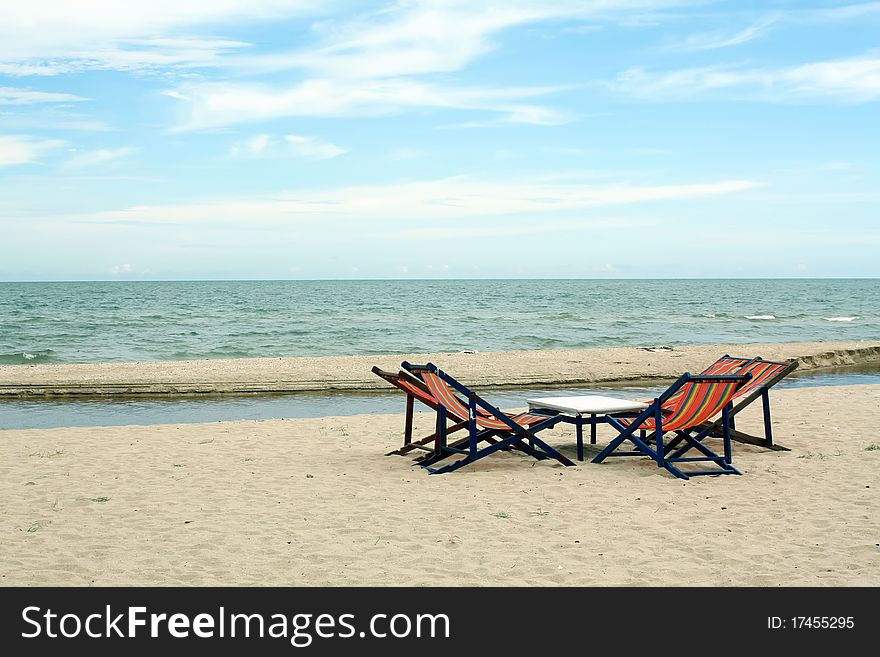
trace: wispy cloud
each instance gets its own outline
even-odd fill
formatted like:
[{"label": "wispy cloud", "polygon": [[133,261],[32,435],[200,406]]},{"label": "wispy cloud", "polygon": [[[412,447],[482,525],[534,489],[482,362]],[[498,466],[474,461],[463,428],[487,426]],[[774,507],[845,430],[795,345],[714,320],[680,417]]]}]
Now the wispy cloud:
[{"label": "wispy cloud", "polygon": [[[244,48],[246,43],[211,36],[210,30],[224,24],[273,20],[312,13],[320,8],[320,4],[303,0],[159,0],[88,0],[74,3],[63,0],[32,0],[28,2],[0,2],[0,75],[52,75],[92,69],[134,70],[157,67],[217,66],[224,54]],[[200,36],[196,31],[209,33]]]},{"label": "wispy cloud", "polygon": [[316,159],[331,159],[343,154],[347,151],[340,147],[330,143],[324,142],[316,138],[290,134],[285,136],[285,140],[294,154],[304,157]]},{"label": "wispy cloud", "polygon": [[741,45],[766,36],[775,25],[782,23],[819,23],[824,24],[849,22],[860,19],[869,19],[873,17],[880,17],[880,2],[864,2],[859,3],[813,8],[799,8],[785,9],[779,8],[766,12],[749,25],[740,30],[721,29],[697,33],[683,38],[669,45],[669,50],[686,52],[712,50]]},{"label": "wispy cloud", "polygon": [[739,31],[733,32],[722,30],[718,30],[693,34],[669,46],[669,50],[682,51],[700,51],[720,49],[740,45],[754,40],[764,36],[772,25],[778,22],[779,18],[775,16],[760,20]]},{"label": "wispy cloud", "polygon": [[249,138],[237,142],[230,148],[230,154],[234,156],[258,156],[266,152],[272,140],[271,134],[259,134]]},{"label": "wispy cloud", "polygon": [[87,168],[107,163],[125,158],[135,153],[137,149],[133,147],[118,147],[120,148],[102,149],[88,151],[76,154],[69,159],[65,165],[66,168],[75,169]]},{"label": "wispy cloud", "polygon": [[640,230],[655,225],[650,221],[622,217],[612,218],[560,221],[552,221],[517,223],[506,222],[502,225],[482,226],[436,226],[415,228],[389,233],[385,237],[392,240],[421,241],[492,237],[519,237],[577,231],[611,229],[619,230],[623,229]]},{"label": "wispy cloud", "polygon": [[321,160],[334,158],[345,153],[346,149],[312,136],[304,136],[291,134],[279,137],[264,133],[238,142],[231,149],[230,154],[234,156],[255,157],[269,156],[276,157],[288,155],[310,159]]},{"label": "wispy cloud", "polygon": [[8,87],[0,87],[0,105],[23,105],[39,103],[61,103],[82,101],[87,99],[74,94],[53,92],[47,92],[27,89]]},{"label": "wispy cloud", "polygon": [[620,74],[616,80],[608,85],[610,89],[644,99],[677,100],[702,97],[713,93],[726,92],[726,97],[757,100],[792,101],[825,100],[845,102],[867,102],[880,98],[880,55],[869,53],[862,56],[845,59],[814,62],[785,68],[736,68],[719,66],[683,69],[664,72],[654,72],[639,68],[630,69]]},{"label": "wispy cloud", "polygon": [[370,116],[399,113],[417,108],[437,108],[486,112],[496,117],[470,124],[490,125],[498,122],[537,125],[558,125],[572,120],[573,112],[536,102],[537,98],[568,89],[564,86],[468,86],[435,78],[460,71],[498,47],[498,34],[519,26],[570,18],[600,17],[682,4],[664,0],[563,0],[551,3],[534,0],[493,0],[477,3],[461,0],[418,0],[393,4],[350,20],[318,23],[315,28],[316,44],[307,48],[269,53],[242,54],[227,62],[240,77],[282,72],[302,77],[294,83],[255,84],[244,80],[188,83],[168,94],[183,101],[181,130],[199,130],[284,117],[319,116]]},{"label": "wispy cloud", "polygon": [[311,117],[377,116],[398,113],[408,109],[425,107],[501,112],[509,122],[556,125],[569,119],[566,114],[549,108],[519,103],[523,99],[560,91],[560,87],[491,88],[459,88],[431,84],[409,79],[339,81],[326,79],[309,79],[285,90],[265,84],[231,83],[210,83],[184,86],[173,92],[173,97],[186,101],[186,116],[179,130],[200,130],[250,122],[265,121],[285,117]]},{"label": "wispy cloud", "polygon": [[64,141],[41,139],[24,135],[0,135],[0,166],[10,166],[34,163],[38,161],[42,155],[64,145]]},{"label": "wispy cloud", "polygon": [[796,18],[811,20],[819,22],[838,21],[845,21],[867,17],[876,15],[880,15],[880,2],[863,2],[834,6],[797,10],[793,10],[788,13]]},{"label": "wispy cloud", "polygon": [[[335,12],[336,4],[301,0],[134,0],[124,3],[98,0],[71,4],[58,0],[38,0],[0,5],[0,74],[25,76],[54,75],[91,70],[178,72],[199,67],[205,76],[195,83],[191,78],[167,93],[180,102],[180,129],[201,130],[286,117],[319,116],[373,116],[433,107],[494,114],[488,122],[555,126],[572,120],[574,113],[536,100],[567,87],[484,85],[464,85],[453,79],[437,79],[458,72],[499,47],[498,36],[504,31],[527,25],[572,19],[609,20],[620,16],[692,3],[701,0],[497,0],[475,3],[465,0],[413,0],[361,7],[345,16]],[[287,21],[305,16],[317,17],[303,38],[279,43],[270,49],[255,47],[246,40],[216,36],[223,33],[241,34],[240,25]],[[287,83],[265,81],[282,72]]]},{"label": "wispy cloud", "polygon": [[85,216],[67,217],[64,221],[73,221],[126,224],[189,224],[194,223],[237,224],[245,220],[251,225],[261,224],[284,225],[318,218],[410,220],[416,216],[422,220],[507,215],[545,214],[554,212],[643,203],[706,198],[746,191],[760,187],[762,183],[751,180],[729,180],[706,183],[690,183],[674,185],[635,185],[628,183],[591,184],[567,183],[546,183],[523,181],[497,182],[458,177],[452,178],[366,186],[351,186],[319,191],[303,190],[275,194],[269,199],[226,199],[208,203],[138,206]]}]

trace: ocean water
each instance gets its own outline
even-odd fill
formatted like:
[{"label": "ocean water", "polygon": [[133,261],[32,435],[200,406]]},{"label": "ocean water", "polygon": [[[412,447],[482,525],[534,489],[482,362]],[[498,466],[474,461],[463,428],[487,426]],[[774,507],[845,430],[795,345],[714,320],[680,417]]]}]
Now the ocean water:
[{"label": "ocean water", "polygon": [[162,360],[275,356],[370,354],[472,350],[481,351],[730,342],[880,339],[880,284],[874,279],[710,280],[265,281],[0,283],[0,364]]}]

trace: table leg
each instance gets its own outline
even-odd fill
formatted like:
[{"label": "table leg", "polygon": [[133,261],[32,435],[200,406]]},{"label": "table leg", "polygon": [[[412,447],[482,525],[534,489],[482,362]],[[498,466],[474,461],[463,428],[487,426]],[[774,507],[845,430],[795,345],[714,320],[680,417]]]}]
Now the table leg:
[{"label": "table leg", "polygon": [[583,419],[577,416],[576,421],[577,447],[577,457],[579,461],[584,461],[583,448]]},{"label": "table leg", "polygon": [[591,444],[595,445],[597,441],[597,430],[596,415],[591,413]]}]

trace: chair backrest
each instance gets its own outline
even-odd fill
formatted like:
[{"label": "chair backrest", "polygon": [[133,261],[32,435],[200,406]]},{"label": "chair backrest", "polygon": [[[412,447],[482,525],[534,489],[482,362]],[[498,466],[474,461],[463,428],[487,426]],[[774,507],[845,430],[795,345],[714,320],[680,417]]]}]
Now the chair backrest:
[{"label": "chair backrest", "polygon": [[372,372],[401,390],[421,401],[432,408],[436,408],[438,401],[423,382],[411,374],[402,370],[398,373],[384,371],[377,367],[373,367]]},{"label": "chair backrest", "polygon": [[420,374],[422,379],[430,392],[437,400],[441,404],[450,412],[461,417],[469,417],[469,409],[455,394],[448,384],[433,372],[423,370]]},{"label": "chair backrest", "polygon": [[[735,357],[724,355],[718,359],[699,374],[704,375],[726,375],[739,373],[738,370],[753,362],[754,359]],[[665,409],[676,405],[684,397],[685,391],[684,387],[671,396],[664,405]]]},{"label": "chair backrest", "polygon": [[[449,413],[467,419],[470,415],[468,406],[461,401],[447,382],[437,374],[429,370],[420,370],[419,374],[430,392],[446,409]],[[511,427],[508,423],[498,418],[485,410],[477,407],[474,417],[477,425],[483,428],[499,430],[510,431]],[[455,382],[464,390],[468,390],[461,383]],[[484,403],[477,395],[478,403]]]},{"label": "chair backrest", "polygon": [[[664,431],[673,431],[697,426],[710,419],[724,408],[734,397],[742,386],[749,380],[747,375],[699,375],[693,376],[685,375],[689,380],[680,387],[681,396],[675,394],[663,404],[663,408],[669,412],[663,419],[662,424]],[[674,405],[669,405],[669,401],[675,397]]]},{"label": "chair backrest", "polygon": [[787,363],[767,361],[760,359],[755,359],[744,366],[735,373],[740,374],[750,373],[753,377],[743,385],[737,391],[735,398],[738,398],[758,390],[762,387],[772,385],[790,371],[795,369],[796,365],[791,363]]}]

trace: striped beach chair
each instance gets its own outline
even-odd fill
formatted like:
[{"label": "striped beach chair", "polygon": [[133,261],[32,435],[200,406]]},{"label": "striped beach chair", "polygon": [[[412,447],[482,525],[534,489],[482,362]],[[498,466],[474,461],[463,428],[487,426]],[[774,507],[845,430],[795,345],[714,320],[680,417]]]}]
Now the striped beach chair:
[{"label": "striped beach chair", "polygon": [[[417,440],[413,440],[413,426],[414,402],[417,400],[434,411],[439,412],[440,405],[422,380],[403,370],[396,373],[386,371],[374,366],[371,371],[384,380],[398,388],[407,395],[406,404],[403,445],[398,449],[390,451],[385,455],[404,455],[414,450],[421,450],[425,452],[432,452],[437,438],[436,432]],[[460,416],[447,410],[447,425],[444,432],[448,436],[467,427],[467,414]]]},{"label": "striped beach chair", "polygon": [[[724,370],[738,374],[750,374],[751,378],[739,388],[733,398],[735,402],[729,413],[729,431],[731,439],[740,442],[760,446],[779,451],[788,451],[788,449],[773,442],[769,389],[798,367],[797,361],[783,362],[768,361],[758,357],[751,359],[736,358],[724,356],[706,370],[716,366],[719,371]],[[759,398],[762,400],[762,410],[764,434],[763,438],[745,433],[736,429],[735,416]],[[689,431],[692,433],[701,432],[704,439],[711,436],[721,437],[723,433],[722,418],[714,418]],[[666,452],[674,454],[673,450],[685,441],[680,435],[666,444]],[[733,364],[738,365],[734,371],[728,368]]]},{"label": "striped beach chair", "polygon": [[[448,473],[502,449],[515,448],[539,460],[552,458],[567,466],[576,464],[536,436],[539,431],[555,426],[561,419],[527,412],[513,415],[506,414],[449,375],[432,364],[416,365],[404,362],[402,368],[421,379],[438,404],[434,453],[418,463],[432,474]],[[467,418],[468,437],[450,445],[447,440],[446,424],[448,415]],[[431,467],[452,456],[462,457],[456,461],[440,467]],[[463,402],[460,396],[468,401]]]},{"label": "striped beach chair", "polygon": [[[731,374],[693,375],[685,373],[643,411],[631,417],[609,416],[606,421],[620,433],[592,461],[599,464],[610,456],[647,456],[675,476],[684,479],[698,475],[741,474],[732,464],[732,455],[729,417],[733,398],[741,387],[752,378],[751,374]],[[717,454],[703,443],[715,424],[700,430],[699,428],[720,412],[722,419],[723,454]],[[676,438],[686,444],[670,455],[664,445],[665,432],[676,432]],[[703,470],[681,470],[678,463],[711,463],[718,467]],[[620,446],[626,441],[632,442],[636,449],[628,451],[619,451]],[[696,450],[701,456],[684,456],[689,450]],[[652,436],[653,440],[645,440],[642,431]]]}]

